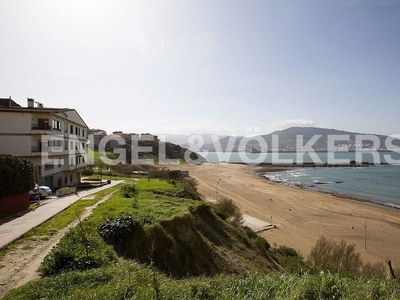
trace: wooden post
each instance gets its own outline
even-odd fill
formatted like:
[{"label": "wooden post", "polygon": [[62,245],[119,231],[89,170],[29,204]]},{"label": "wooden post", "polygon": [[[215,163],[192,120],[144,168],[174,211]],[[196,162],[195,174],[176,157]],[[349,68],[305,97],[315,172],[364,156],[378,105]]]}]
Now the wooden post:
[{"label": "wooden post", "polygon": [[393,269],[391,260],[385,260],[385,261],[388,265],[390,273],[392,279],[396,279],[396,274],[395,274]]}]

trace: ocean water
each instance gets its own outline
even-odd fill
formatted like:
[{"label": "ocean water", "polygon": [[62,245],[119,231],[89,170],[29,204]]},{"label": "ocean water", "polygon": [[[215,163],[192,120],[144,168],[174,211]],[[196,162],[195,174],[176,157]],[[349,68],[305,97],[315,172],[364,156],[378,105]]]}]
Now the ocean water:
[{"label": "ocean water", "polygon": [[318,163],[341,164],[349,164],[352,159],[358,162],[366,162],[376,164],[388,163],[389,164],[396,164],[400,165],[400,152],[322,152],[318,152],[313,154],[305,153],[259,153],[237,152],[196,152],[205,158],[210,162],[246,163],[251,164],[269,163],[276,164],[293,164],[293,162],[300,164],[313,162]]},{"label": "ocean water", "polygon": [[386,165],[384,166],[356,167],[337,167],[327,168],[323,167],[313,168],[297,168],[281,172],[267,173],[264,176],[270,180],[285,183],[283,184],[302,186],[308,189],[319,191],[324,191],[340,193],[364,198],[375,202],[400,208],[400,165]]},{"label": "ocean water", "polygon": [[[333,153],[316,153],[321,162],[333,164],[348,163],[352,160],[359,162],[367,162],[377,165],[365,167],[311,167],[303,168],[299,167],[284,171],[264,174],[267,178],[284,184],[302,186],[308,189],[319,191],[333,192],[360,197],[382,204],[398,208],[400,208],[400,153],[387,152],[371,153],[363,153],[362,156],[353,152],[342,152],[340,153],[335,153],[332,162],[332,157]],[[298,161],[295,153],[279,153],[279,162],[269,153],[261,158],[261,154],[245,153],[230,153],[216,152],[202,153],[198,153],[203,156],[210,162],[222,162],[256,164],[262,163],[285,164],[284,160],[290,164],[294,162],[300,163],[315,162],[316,157],[312,157],[307,154],[301,157]]]}]

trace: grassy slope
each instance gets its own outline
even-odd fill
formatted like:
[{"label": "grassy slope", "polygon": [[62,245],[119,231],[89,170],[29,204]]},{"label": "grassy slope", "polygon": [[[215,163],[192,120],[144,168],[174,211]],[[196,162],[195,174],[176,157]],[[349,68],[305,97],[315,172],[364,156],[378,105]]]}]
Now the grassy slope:
[{"label": "grassy slope", "polygon": [[[254,236],[216,217],[209,206],[201,202],[161,195],[161,188],[169,194],[177,188],[165,182],[153,180],[149,182],[143,180],[136,183],[142,191],[136,200],[121,197],[118,193],[95,209],[93,215],[81,224],[82,231],[90,242],[89,255],[93,259],[100,258],[100,268],[83,271],[66,272],[33,282],[7,294],[3,299],[183,299],[331,299],[335,298],[350,299],[396,299],[400,298],[399,283],[391,280],[342,278],[335,275],[320,273],[313,275],[296,276],[280,272],[264,273],[268,269],[278,268],[272,258],[255,245]],[[104,243],[97,233],[97,225],[120,215],[132,215],[144,224],[142,233],[126,240],[129,248],[136,250],[118,255],[112,248]],[[74,233],[67,235],[58,248],[66,247],[66,252],[81,255],[84,248],[78,226]],[[181,278],[187,274],[197,275],[202,273],[212,277],[193,277],[177,280],[164,274],[169,274]],[[133,257],[145,263],[150,263],[150,267],[127,259]],[[222,275],[230,272],[238,273],[242,275]],[[165,273],[158,272],[154,266],[158,266]],[[47,263],[52,263],[50,254]],[[150,191],[156,189],[157,195]],[[265,275],[255,275],[261,272]]]}]

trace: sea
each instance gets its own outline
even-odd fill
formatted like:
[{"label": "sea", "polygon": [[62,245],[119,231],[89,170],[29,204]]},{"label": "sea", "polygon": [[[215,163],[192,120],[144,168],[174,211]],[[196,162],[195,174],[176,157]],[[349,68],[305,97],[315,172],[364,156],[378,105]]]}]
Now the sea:
[{"label": "sea", "polygon": [[[400,209],[400,152],[373,152],[369,153],[341,152],[295,153],[258,153],[236,152],[198,152],[211,163],[231,163],[256,164],[266,163],[276,165],[288,165],[310,163],[314,162],[322,165],[326,163],[332,166],[327,167],[323,166],[313,167],[300,167],[286,168],[278,172],[271,172],[259,174],[267,179],[287,185],[296,186],[316,191],[352,196],[367,201]],[[357,161],[357,166],[348,166],[351,161]]]}]

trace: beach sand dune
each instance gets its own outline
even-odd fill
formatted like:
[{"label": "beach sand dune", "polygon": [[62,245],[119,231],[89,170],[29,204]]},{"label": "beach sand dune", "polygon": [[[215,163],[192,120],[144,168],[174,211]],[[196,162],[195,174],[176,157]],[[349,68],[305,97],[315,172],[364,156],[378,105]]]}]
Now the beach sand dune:
[{"label": "beach sand dune", "polygon": [[[278,226],[277,229],[269,230],[262,233],[272,246],[285,245],[299,250],[302,255],[307,257],[312,247],[321,235],[337,240],[342,240],[355,245],[364,262],[382,262],[386,259],[392,259],[395,268],[400,268],[400,210],[385,207],[344,198],[340,198],[327,194],[315,192],[271,182],[255,174],[255,167],[236,164],[211,164],[207,163],[196,166],[188,166],[184,168],[190,170],[190,175],[199,181],[199,192],[205,200],[214,201],[223,197],[232,199],[243,213]],[[365,230],[365,221],[367,226]]]}]

